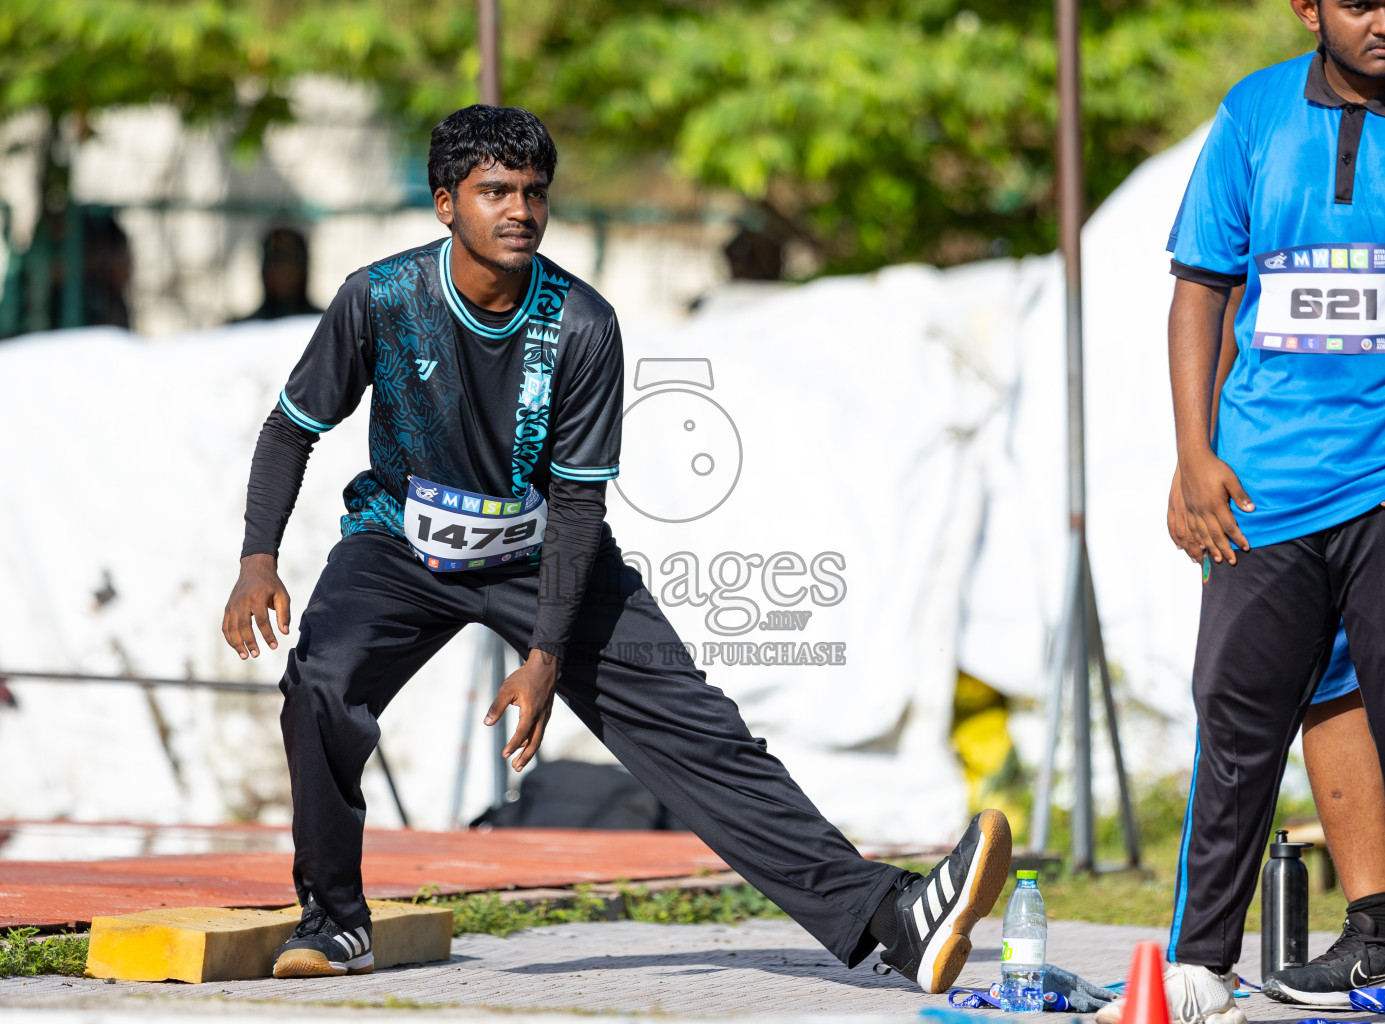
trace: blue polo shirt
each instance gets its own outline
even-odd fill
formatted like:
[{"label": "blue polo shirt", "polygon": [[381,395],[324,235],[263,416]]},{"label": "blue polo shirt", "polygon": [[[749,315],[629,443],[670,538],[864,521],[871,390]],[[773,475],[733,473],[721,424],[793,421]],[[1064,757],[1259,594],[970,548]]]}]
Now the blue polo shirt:
[{"label": "blue polo shirt", "polygon": [[1320,51],[1261,70],[1239,82],[1221,104],[1194,170],[1168,242],[1175,275],[1215,286],[1247,285],[1234,327],[1239,353],[1221,394],[1216,436],[1216,453],[1233,468],[1257,510],[1234,512],[1251,546],[1277,543],[1340,524],[1385,501],[1385,189],[1385,103],[1347,104],[1329,88]]}]

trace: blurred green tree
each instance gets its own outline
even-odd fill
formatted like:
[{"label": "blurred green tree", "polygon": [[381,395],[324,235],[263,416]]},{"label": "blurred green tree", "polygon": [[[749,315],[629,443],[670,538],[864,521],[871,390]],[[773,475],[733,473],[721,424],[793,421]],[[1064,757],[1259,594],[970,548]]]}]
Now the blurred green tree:
[{"label": "blurred green tree", "polygon": [[[1046,251],[1055,245],[1053,153],[1055,54],[1051,3],[978,0],[507,0],[503,3],[506,99],[534,109],[555,130],[568,165],[639,171],[608,179],[603,201],[648,202],[650,168],[741,196],[779,232],[809,242],[830,271],[864,270],[907,259],[951,263],[993,253]],[[254,147],[269,125],[292,117],[288,86],[296,74],[330,74],[374,84],[380,95],[382,117],[417,147],[438,118],[476,98],[475,4],[436,5],[414,0],[283,0],[8,0],[0,8],[0,119],[36,107],[80,138],[94,110],[166,100],[192,122],[223,124],[240,147]],[[1250,70],[1304,51],[1313,45],[1281,0],[1084,0],[1083,68],[1089,197],[1094,206],[1141,161],[1209,118],[1227,88]],[[45,195],[62,203],[63,184],[57,130],[49,132]]]},{"label": "blurred green tree", "polygon": [[[1005,0],[777,0],[736,4],[589,2],[583,15],[549,31],[551,77],[526,96],[572,135],[637,154],[657,149],[676,172],[701,184],[735,191],[817,247],[831,270],[864,270],[893,262],[922,259],[948,264],[993,253],[1048,251],[1056,246],[1053,136],[1056,122],[1056,55],[1052,3]],[[1255,68],[1302,53],[1313,43],[1281,0],[1084,0],[1083,68],[1088,190],[1093,207],[1142,161],[1211,117],[1226,89]]]}]

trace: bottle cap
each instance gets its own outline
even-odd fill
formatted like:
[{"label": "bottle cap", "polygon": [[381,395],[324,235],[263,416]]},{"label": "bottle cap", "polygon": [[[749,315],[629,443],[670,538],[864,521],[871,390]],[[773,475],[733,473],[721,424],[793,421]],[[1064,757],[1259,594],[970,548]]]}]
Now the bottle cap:
[{"label": "bottle cap", "polygon": [[1019,870],[1017,873],[1017,878],[1023,880],[1036,880],[1038,876],[1037,870]]},{"label": "bottle cap", "polygon": [[1312,848],[1315,844],[1308,842],[1292,843],[1288,841],[1288,832],[1284,828],[1275,832],[1275,841],[1270,844],[1269,850],[1271,858],[1285,858],[1294,859],[1301,858],[1303,849]]}]

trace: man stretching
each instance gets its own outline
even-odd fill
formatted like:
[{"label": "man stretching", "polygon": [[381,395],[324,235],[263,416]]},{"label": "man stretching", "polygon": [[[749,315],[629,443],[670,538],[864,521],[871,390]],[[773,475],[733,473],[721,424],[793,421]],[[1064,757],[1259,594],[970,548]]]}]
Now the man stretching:
[{"label": "man stretching", "polygon": [[276,978],[371,971],[371,927],[359,869],[365,810],[359,779],[379,736],[378,717],[406,681],[464,625],[478,622],[494,630],[526,659],[503,684],[484,721],[493,726],[515,704],[520,720],[503,753],[521,770],[538,751],[556,692],[639,780],[722,858],[851,967],[883,943],[882,961],[933,993],[947,988],[967,960],[974,921],[988,913],[1008,876],[1011,834],[1003,814],[988,810],[974,818],[956,848],[925,877],[865,859],[819,812],[743,722],[735,705],[685,658],[651,667],[627,656],[643,648],[682,653],[682,644],[633,569],[626,566],[604,520],[606,483],[619,472],[623,353],[615,314],[594,290],[539,254],[557,151],[541,122],[525,110],[477,105],[454,113],[433,130],[427,166],[438,218],[450,231],[445,239],[385,259],[349,276],[326,313],[261,432],[251,467],[241,572],[224,613],[223,634],[243,658],[259,656],[252,618],[271,649],[277,646],[268,611],[288,633],[289,597],[276,573],[277,549],[314,442],[353,411],[370,386],[370,466],[346,487],[342,534],[310,599],[282,681],[282,725],[292,784],[295,883],[304,913],[276,959]]}]

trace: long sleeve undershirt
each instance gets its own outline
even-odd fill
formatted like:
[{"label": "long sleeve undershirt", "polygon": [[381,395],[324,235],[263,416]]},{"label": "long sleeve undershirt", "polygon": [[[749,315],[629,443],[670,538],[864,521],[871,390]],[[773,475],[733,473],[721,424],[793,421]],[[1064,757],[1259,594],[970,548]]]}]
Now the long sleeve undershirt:
[{"label": "long sleeve undershirt", "polygon": [[[600,542],[605,511],[605,482],[578,482],[552,477],[547,497],[549,514],[539,569],[539,597],[530,647],[564,658]],[[242,557],[263,553],[277,557],[284,530],[297,499],[311,451],[320,435],[297,426],[276,406],[264,423],[253,455],[247,497]]]}]

